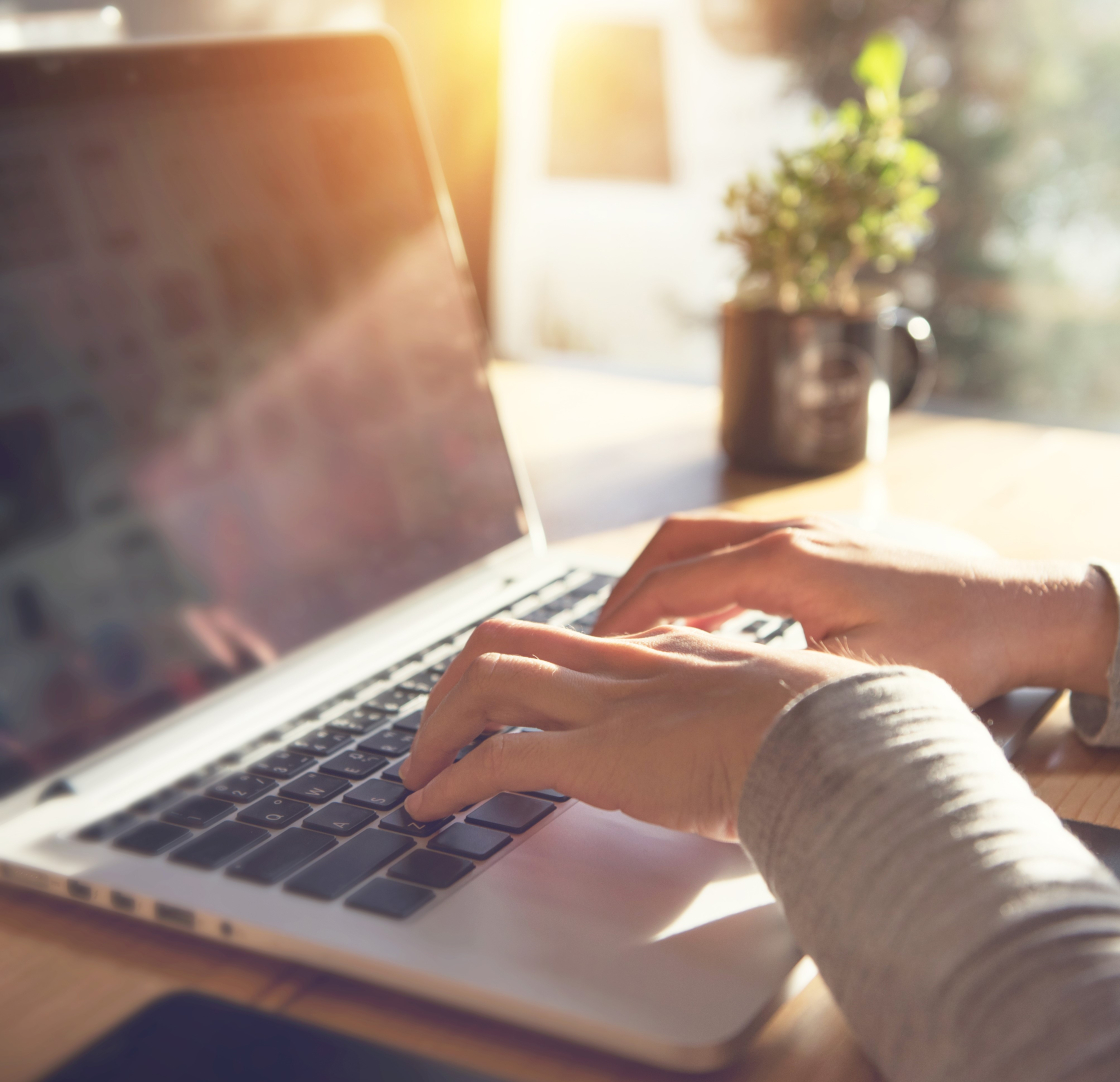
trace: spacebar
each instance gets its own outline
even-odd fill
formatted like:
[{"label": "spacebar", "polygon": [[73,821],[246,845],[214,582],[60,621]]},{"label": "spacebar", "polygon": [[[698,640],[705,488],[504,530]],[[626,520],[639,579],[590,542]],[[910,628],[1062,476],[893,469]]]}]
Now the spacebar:
[{"label": "spacebar", "polygon": [[294,826],[280,834],[267,843],[232,865],[228,870],[229,875],[264,884],[276,883],[337,843],[333,837]]}]

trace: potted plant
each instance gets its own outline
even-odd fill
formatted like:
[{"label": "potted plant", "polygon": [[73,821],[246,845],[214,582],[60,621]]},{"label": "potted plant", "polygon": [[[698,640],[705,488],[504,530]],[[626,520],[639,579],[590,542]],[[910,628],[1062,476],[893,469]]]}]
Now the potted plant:
[{"label": "potted plant", "polygon": [[824,473],[885,452],[885,423],[891,405],[888,381],[895,332],[905,336],[913,370],[904,382],[912,399],[927,387],[935,353],[926,322],[900,309],[877,309],[877,294],[857,277],[868,267],[885,274],[913,258],[918,245],[932,230],[928,212],[938,198],[939,167],[935,152],[908,135],[909,120],[932,103],[931,92],[902,99],[900,89],[907,52],[899,39],[883,33],[869,38],[852,71],[865,90],[864,102],[846,101],[831,118],[819,117],[819,139],[804,150],[777,153],[778,165],[768,178],[753,175],[730,187],[725,200],[733,222],[720,238],[739,247],[746,263],[735,298],[724,309],[722,442],[734,464],[746,468],[791,468]]}]

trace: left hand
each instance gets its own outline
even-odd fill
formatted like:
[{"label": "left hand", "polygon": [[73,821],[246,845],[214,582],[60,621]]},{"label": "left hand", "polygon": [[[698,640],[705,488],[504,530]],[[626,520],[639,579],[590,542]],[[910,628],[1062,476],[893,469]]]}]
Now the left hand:
[{"label": "left hand", "polygon": [[976,705],[1019,686],[1061,687],[1108,696],[1108,670],[1117,639],[1117,603],[1106,575],[1082,562],[1012,560],[996,556],[954,555],[911,548],[819,516],[780,522],[757,522],[732,514],[672,515],[611,593],[594,633],[617,636],[683,617],[695,626],[714,627],[746,608],[799,620],[812,648],[884,664],[912,665],[942,676],[969,705]]},{"label": "left hand", "polygon": [[[722,840],[736,840],[739,799],[751,762],[776,715],[794,697],[819,683],[869,668],[861,662],[825,654],[740,644],[689,628],[659,627],[635,636],[601,640],[550,626],[495,620],[482,624],[431,694],[410,757],[402,767],[402,777],[413,792],[404,807],[416,819],[433,820],[501,792],[553,788],[595,806],[671,828]],[[496,734],[455,764],[455,753],[485,731],[512,725],[537,727],[544,732]]]}]

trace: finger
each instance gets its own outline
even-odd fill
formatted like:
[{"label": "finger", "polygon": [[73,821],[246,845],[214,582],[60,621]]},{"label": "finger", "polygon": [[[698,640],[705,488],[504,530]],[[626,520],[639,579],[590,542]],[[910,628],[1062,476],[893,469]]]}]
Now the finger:
[{"label": "finger", "polygon": [[646,671],[651,662],[642,654],[628,649],[622,643],[597,639],[565,628],[511,620],[495,619],[483,622],[472,634],[466,645],[430,693],[424,713],[425,718],[430,717],[474,661],[484,654],[496,653],[539,658],[569,669],[587,672],[614,672],[620,675],[626,672]]},{"label": "finger", "polygon": [[687,620],[687,626],[707,631],[714,631],[733,618],[739,615],[744,611],[742,607],[733,605],[716,613],[700,617],[692,617]]},{"label": "finger", "polygon": [[757,608],[782,616],[795,616],[796,598],[805,588],[802,574],[798,574],[799,551],[786,541],[791,529],[787,527],[749,543],[654,568],[610,617],[601,620],[596,632],[600,635],[632,634],[642,628],[682,618],[706,620],[715,618],[733,606],[740,609]]},{"label": "finger", "polygon": [[601,718],[607,700],[607,679],[567,669],[543,660],[503,654],[483,654],[473,662],[439,707],[422,722],[413,744],[409,760],[402,767],[402,778],[411,789],[419,788],[452,763],[458,751],[486,729],[514,725],[553,729],[579,728]]},{"label": "finger", "polygon": [[405,800],[405,809],[413,818],[424,821],[440,818],[504,791],[517,792],[553,788],[579,799],[584,787],[581,780],[594,756],[592,746],[580,732],[567,733],[497,734],[457,763],[442,771]]},{"label": "finger", "polygon": [[667,519],[625,575],[619,580],[605,604],[593,633],[597,635],[611,633],[602,630],[610,618],[629,598],[650,572],[659,566],[697,557],[727,547],[748,543],[776,530],[794,527],[807,527],[813,523],[807,519],[762,522],[729,515],[673,516]]},{"label": "finger", "polygon": [[661,625],[644,631],[625,636],[621,641],[639,643],[663,656],[667,654],[683,655],[710,661],[741,661],[747,658],[771,655],[774,648],[760,645],[737,638],[714,635],[696,628],[673,625]]}]

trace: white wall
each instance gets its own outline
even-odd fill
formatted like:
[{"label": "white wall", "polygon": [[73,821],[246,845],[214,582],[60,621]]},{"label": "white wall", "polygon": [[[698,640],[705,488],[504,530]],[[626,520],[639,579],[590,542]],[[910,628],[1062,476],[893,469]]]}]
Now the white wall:
[{"label": "white wall", "polygon": [[[749,169],[766,169],[774,146],[799,146],[811,136],[811,103],[802,93],[786,93],[789,71],[781,60],[732,55],[712,40],[701,22],[698,0],[506,0],[503,52],[503,131],[500,149],[492,284],[495,339],[500,356],[533,360],[558,358],[703,381],[714,380],[718,369],[718,309],[739,267],[735,252],[715,239],[726,218],[721,198],[728,182]],[[655,24],[662,27],[673,181],[667,184],[549,178],[547,172],[552,59],[558,28],[567,20]]]}]

